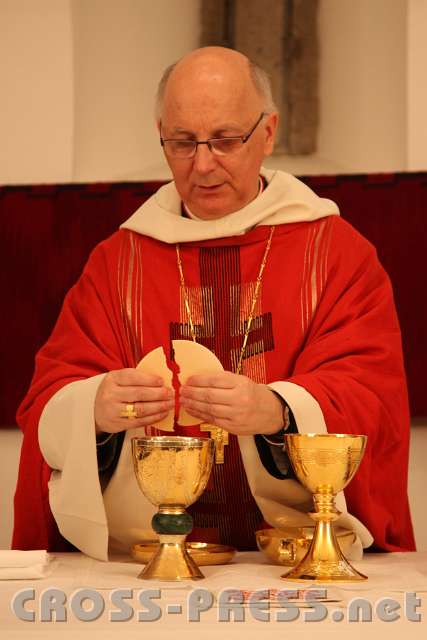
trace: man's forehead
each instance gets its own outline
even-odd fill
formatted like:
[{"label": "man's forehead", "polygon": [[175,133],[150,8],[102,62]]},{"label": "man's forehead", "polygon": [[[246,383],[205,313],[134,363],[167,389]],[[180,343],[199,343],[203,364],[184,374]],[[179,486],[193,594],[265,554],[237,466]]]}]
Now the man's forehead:
[{"label": "man's forehead", "polygon": [[254,104],[252,100],[245,100],[243,95],[239,101],[233,98],[229,100],[224,96],[214,96],[209,100],[205,100],[203,96],[196,96],[194,101],[190,99],[166,101],[163,106],[161,117],[162,128],[167,128],[168,132],[212,135],[223,131],[241,133],[245,131],[247,127],[251,125],[253,120],[261,109],[260,105]]}]

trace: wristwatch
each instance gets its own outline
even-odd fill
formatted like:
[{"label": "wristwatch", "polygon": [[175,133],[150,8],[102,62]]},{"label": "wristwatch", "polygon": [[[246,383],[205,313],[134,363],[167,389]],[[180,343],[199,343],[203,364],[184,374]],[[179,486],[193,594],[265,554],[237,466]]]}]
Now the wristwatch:
[{"label": "wristwatch", "polygon": [[284,446],[284,435],[288,428],[290,424],[289,407],[282,397],[277,394],[282,403],[282,407],[283,425],[279,431],[273,434],[266,435],[262,434],[263,438],[271,445],[278,446]]}]

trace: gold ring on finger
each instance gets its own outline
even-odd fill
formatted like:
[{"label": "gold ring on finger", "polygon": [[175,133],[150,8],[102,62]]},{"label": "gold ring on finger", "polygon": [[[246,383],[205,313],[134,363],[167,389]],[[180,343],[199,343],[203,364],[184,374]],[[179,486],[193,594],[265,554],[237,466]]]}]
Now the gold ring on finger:
[{"label": "gold ring on finger", "polygon": [[126,404],[125,409],[121,411],[120,416],[120,417],[128,419],[136,418],[139,416],[138,415],[135,409],[135,405],[132,403],[128,404]]}]

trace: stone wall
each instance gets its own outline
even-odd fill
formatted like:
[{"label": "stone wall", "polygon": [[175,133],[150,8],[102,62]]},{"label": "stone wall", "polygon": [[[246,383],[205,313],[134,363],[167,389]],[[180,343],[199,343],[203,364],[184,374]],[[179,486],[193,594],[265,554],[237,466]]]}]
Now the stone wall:
[{"label": "stone wall", "polygon": [[271,79],[274,97],[281,116],[281,124],[275,153],[286,153],[291,155],[310,154],[316,152],[319,107],[318,96],[319,51],[317,26],[318,0],[228,0],[204,0],[201,5],[201,46],[215,45],[231,47],[242,52],[268,73]]}]

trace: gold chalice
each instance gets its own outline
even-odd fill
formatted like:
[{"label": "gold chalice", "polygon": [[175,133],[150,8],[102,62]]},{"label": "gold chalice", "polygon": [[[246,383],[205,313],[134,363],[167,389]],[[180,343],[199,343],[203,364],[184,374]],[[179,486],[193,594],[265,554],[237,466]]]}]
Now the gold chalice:
[{"label": "gold chalice", "polygon": [[335,496],[351,481],[357,470],[364,453],[367,437],[363,435],[329,434],[285,434],[285,445],[292,465],[299,480],[313,495],[315,512],[309,514],[316,523],[312,541],[307,553],[297,566],[281,578],[288,580],[333,581],[357,581],[367,579],[360,573],[347,561],[338,544],[332,522],[341,515],[335,505]]},{"label": "gold chalice", "polygon": [[154,579],[175,581],[189,579],[200,579],[204,576],[186,550],[185,542],[186,536],[192,531],[193,523],[192,516],[184,510],[199,498],[206,486],[212,467],[214,451],[214,441],[208,438],[163,436],[164,437],[132,437],[132,451],[135,472],[140,489],[151,503],[159,508],[152,520],[152,527],[159,537],[160,547],[138,577],[142,579]]}]

